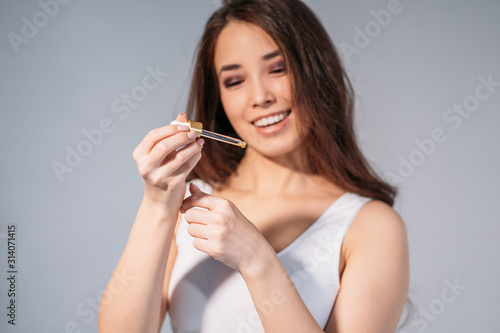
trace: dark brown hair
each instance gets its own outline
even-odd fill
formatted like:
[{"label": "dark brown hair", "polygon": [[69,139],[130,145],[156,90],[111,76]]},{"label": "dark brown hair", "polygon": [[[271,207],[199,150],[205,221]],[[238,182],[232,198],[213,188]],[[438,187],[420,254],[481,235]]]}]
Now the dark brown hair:
[{"label": "dark brown hair", "polygon": [[[238,137],[225,114],[220,98],[219,86],[214,64],[215,47],[219,34],[230,21],[246,22],[258,26],[271,36],[280,49],[285,60],[290,78],[294,109],[301,125],[305,157],[309,164],[310,172],[321,176],[345,190],[383,201],[392,206],[397,189],[383,181],[370,166],[362,154],[357,144],[353,127],[353,91],[334,46],[325,30],[314,13],[300,0],[236,0],[223,2],[223,6],[211,15],[207,23],[199,46],[194,68],[191,89],[186,112],[189,119],[202,122],[205,129],[234,137]],[[224,185],[243,157],[245,150],[212,140],[206,140],[202,158],[187,179],[199,178],[213,185]]]}]

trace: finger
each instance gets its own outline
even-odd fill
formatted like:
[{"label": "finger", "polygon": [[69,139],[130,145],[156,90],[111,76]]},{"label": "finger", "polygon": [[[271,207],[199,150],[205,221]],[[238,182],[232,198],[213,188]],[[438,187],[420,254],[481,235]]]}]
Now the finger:
[{"label": "finger", "polygon": [[178,152],[172,155],[166,160],[164,165],[158,169],[158,172],[168,177],[170,176],[173,177],[181,176],[186,178],[201,158],[201,148],[196,141],[185,148]]},{"label": "finger", "polygon": [[197,151],[195,154],[176,170],[172,172],[173,169],[171,165],[167,163],[167,164],[160,168],[153,169],[147,173],[146,171],[148,183],[156,184],[179,184],[177,185],[185,184],[190,171],[195,167],[196,163],[200,160],[201,156],[201,152]]},{"label": "finger", "polygon": [[194,208],[190,208],[183,213],[184,215],[185,220],[189,223],[198,224],[204,224],[206,225],[210,223],[211,216],[209,211],[205,210],[206,209]]},{"label": "finger", "polygon": [[181,150],[172,154],[167,158],[162,166],[152,168],[148,177],[160,183],[167,183],[171,181],[175,178],[179,183],[185,183],[189,173],[195,166],[201,157],[201,147],[196,141]]},{"label": "finger", "polygon": [[[152,130],[145,136],[141,142],[137,147],[134,152],[137,156],[141,156],[149,154],[150,152],[157,143],[163,139],[181,131],[188,132],[189,128],[186,126],[166,125],[166,126],[158,128]],[[179,114],[176,119],[183,122],[186,117],[184,114]]]},{"label": "finger", "polygon": [[187,133],[179,133],[164,139],[157,143],[153,148],[149,154],[148,158],[151,164],[152,165],[161,166],[171,154],[174,155],[181,150],[183,150],[179,148],[186,148],[186,146],[195,141],[197,134],[194,132]]},{"label": "finger", "polygon": [[192,182],[191,181],[189,188],[191,194],[198,193],[202,193],[202,194],[205,192],[201,191],[201,190],[197,185]]},{"label": "finger", "polygon": [[188,121],[186,115],[183,113],[179,113],[179,114],[176,118],[175,120],[182,122],[186,122]]},{"label": "finger", "polygon": [[[159,171],[166,175],[170,175],[177,174],[177,170],[190,160],[192,157],[201,152],[202,146],[198,141],[190,143],[186,146],[181,149],[171,153],[160,162],[158,168]],[[154,165],[158,164],[159,157],[155,158],[151,157],[151,163]]]},{"label": "finger", "polygon": [[172,125],[183,125],[190,126],[186,123],[188,122],[186,115],[184,113],[180,113],[175,120],[170,123]]},{"label": "finger", "polygon": [[202,238],[194,238],[193,242],[193,246],[198,250],[207,253],[208,255],[210,251],[210,244],[209,240]]},{"label": "finger", "polygon": [[172,176],[176,176],[182,177],[182,178],[185,183],[185,180],[189,174],[200,160],[202,156],[202,155],[201,151],[199,151],[193,155],[190,159],[183,164],[176,170],[172,173]]},{"label": "finger", "polygon": [[196,223],[192,223],[188,225],[188,229],[187,230],[190,235],[194,237],[199,238],[208,239],[209,230],[207,226],[203,224]]},{"label": "finger", "polygon": [[205,193],[200,190],[199,192],[196,192],[184,200],[181,206],[181,212],[184,212],[193,207],[198,207],[205,208],[209,210],[215,209],[217,202],[217,198]]}]

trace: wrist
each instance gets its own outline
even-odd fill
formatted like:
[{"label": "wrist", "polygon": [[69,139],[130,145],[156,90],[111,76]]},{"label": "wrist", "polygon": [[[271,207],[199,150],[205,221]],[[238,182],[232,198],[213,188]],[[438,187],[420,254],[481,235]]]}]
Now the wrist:
[{"label": "wrist", "polygon": [[264,278],[269,274],[271,269],[277,264],[281,264],[280,260],[275,251],[263,236],[262,237],[264,238],[265,246],[259,246],[255,251],[255,253],[249,261],[240,269],[240,273],[245,280],[260,280]]},{"label": "wrist", "polygon": [[145,211],[149,215],[155,220],[159,222],[163,222],[172,221],[175,225],[179,213],[179,209],[172,208],[168,207],[165,203],[160,203],[156,201],[152,200],[147,196],[145,195],[142,200],[141,205],[141,210]]}]

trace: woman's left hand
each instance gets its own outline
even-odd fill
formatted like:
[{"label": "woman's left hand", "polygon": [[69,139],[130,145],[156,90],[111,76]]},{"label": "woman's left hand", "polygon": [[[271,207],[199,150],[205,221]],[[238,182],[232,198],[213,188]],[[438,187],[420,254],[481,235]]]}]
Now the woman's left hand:
[{"label": "woman's left hand", "polygon": [[[233,203],[223,198],[210,195],[201,191],[197,186],[191,183],[189,188],[192,195],[185,199],[181,207],[181,213],[185,213],[185,220],[189,223],[188,233],[195,238],[193,244],[195,248],[206,253],[230,267],[238,271],[243,275],[247,270],[256,268],[265,261],[266,256],[272,248],[268,242],[258,230],[236,207]],[[205,208],[209,210],[198,209],[193,207]]]}]

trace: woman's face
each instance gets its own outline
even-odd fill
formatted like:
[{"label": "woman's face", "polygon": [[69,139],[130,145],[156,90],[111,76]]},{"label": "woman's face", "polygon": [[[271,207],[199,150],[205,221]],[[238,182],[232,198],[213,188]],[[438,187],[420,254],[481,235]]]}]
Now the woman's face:
[{"label": "woman's face", "polygon": [[214,62],[220,88],[221,101],[227,116],[233,127],[241,138],[248,143],[248,149],[253,149],[266,156],[271,157],[282,156],[295,150],[300,144],[295,114],[291,98],[290,83],[290,74],[287,70],[284,59],[276,44],[269,35],[257,26],[240,22],[230,22],[221,32],[216,44]]}]

